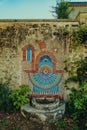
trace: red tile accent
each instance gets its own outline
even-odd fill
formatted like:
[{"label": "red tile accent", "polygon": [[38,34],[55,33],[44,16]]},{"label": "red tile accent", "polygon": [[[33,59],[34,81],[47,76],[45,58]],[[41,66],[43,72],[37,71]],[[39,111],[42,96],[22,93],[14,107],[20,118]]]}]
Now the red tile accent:
[{"label": "red tile accent", "polygon": [[26,50],[27,48],[31,48],[32,50],[32,69],[30,70],[24,70],[24,72],[29,73],[34,73],[38,71],[38,64],[41,56],[46,55],[50,56],[52,60],[52,62],[54,65],[54,72],[61,73],[65,72],[63,71],[65,70],[58,70],[56,69],[56,65],[57,61],[55,56],[54,56],[52,52],[47,51],[43,51],[39,53],[36,57],[36,60],[35,57],[35,53],[34,55],[35,50],[33,46],[31,45],[26,45],[25,47],[24,45],[23,52],[23,61],[26,61]]},{"label": "red tile accent", "polygon": [[26,61],[26,50],[23,50],[23,61]]},{"label": "red tile accent", "polygon": [[[34,73],[38,71],[34,70],[24,70],[24,72],[29,73]],[[64,70],[56,70],[55,73],[64,73]]]},{"label": "red tile accent", "polygon": [[64,70],[56,70],[57,73],[64,73]]},{"label": "red tile accent", "polygon": [[36,43],[39,45],[40,49],[46,48],[46,45],[44,41],[40,40],[36,40]]},{"label": "red tile accent", "polygon": [[57,92],[53,93],[45,93],[33,92],[34,93],[30,93],[28,96],[28,97],[32,97],[36,98],[39,97],[37,98],[43,97],[52,98],[53,97],[58,98],[62,100],[64,100],[64,95],[61,93],[59,92],[55,93]]},{"label": "red tile accent", "polygon": [[35,48],[31,45],[27,45],[22,48],[23,52],[23,61],[26,61],[26,50],[27,48],[31,48],[32,50],[32,70],[34,70],[35,66],[34,67],[35,63],[34,65],[35,61],[35,56],[34,51],[35,53]]},{"label": "red tile accent", "polygon": [[24,72],[29,73],[35,73],[35,70],[24,70]]}]

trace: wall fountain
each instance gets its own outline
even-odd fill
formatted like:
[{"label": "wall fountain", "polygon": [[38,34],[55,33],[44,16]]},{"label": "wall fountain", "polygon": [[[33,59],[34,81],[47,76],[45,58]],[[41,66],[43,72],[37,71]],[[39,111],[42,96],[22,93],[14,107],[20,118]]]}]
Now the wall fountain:
[{"label": "wall fountain", "polygon": [[[32,85],[32,92],[29,93],[30,101],[30,103],[26,104],[21,107],[22,114],[24,115],[26,113],[30,113],[39,117],[42,121],[47,122],[54,122],[60,119],[61,119],[64,114],[65,110],[64,92],[63,81],[63,70],[57,70],[56,67],[56,59],[52,52],[44,51],[39,54],[36,59],[36,64],[35,66],[36,70],[31,72],[26,70],[24,71],[26,72],[28,76],[28,80]],[[29,54],[31,53],[29,51],[32,49],[27,49],[28,51],[28,59],[30,60]]]}]

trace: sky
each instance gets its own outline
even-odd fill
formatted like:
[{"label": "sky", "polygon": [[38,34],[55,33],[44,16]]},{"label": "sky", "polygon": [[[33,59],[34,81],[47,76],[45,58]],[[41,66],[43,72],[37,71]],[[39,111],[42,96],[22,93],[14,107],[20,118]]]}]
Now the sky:
[{"label": "sky", "polygon": [[[55,6],[56,4],[56,0],[0,0],[0,19],[51,19],[55,18],[53,17],[51,12],[52,10],[52,6]],[[87,0],[70,0],[73,1],[87,1]]]}]

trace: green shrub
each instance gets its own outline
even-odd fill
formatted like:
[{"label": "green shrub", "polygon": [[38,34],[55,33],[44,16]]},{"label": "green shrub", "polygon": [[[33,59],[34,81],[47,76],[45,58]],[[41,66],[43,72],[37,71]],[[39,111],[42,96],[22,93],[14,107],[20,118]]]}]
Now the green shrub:
[{"label": "green shrub", "polygon": [[59,130],[79,130],[79,128],[76,124],[75,122],[68,118],[64,119],[62,119],[58,121],[55,125],[56,125],[56,129]]},{"label": "green shrub", "polygon": [[[78,82],[79,84],[80,85],[81,85],[85,82],[87,82],[87,57],[83,58],[81,56],[81,59],[76,61],[72,63],[75,69],[68,71],[70,70],[66,70],[66,72],[68,72],[70,76],[65,82],[65,86],[67,87],[67,83],[72,82],[70,81],[74,82]],[[67,67],[66,66],[66,68],[67,68]]]},{"label": "green shrub", "polygon": [[75,71],[72,71],[71,77],[68,78],[65,83],[67,89],[70,89],[67,84],[68,83],[71,81],[75,82],[73,83],[78,82],[79,84],[78,89],[72,88],[71,90],[71,94],[70,92],[68,103],[66,105],[66,114],[73,118],[74,121],[77,122],[79,129],[80,130],[80,129],[83,130],[83,129],[86,130],[87,128],[86,129],[87,125],[87,57],[83,58],[82,58],[79,60],[74,62],[73,65],[76,65]]},{"label": "green shrub", "polygon": [[77,125],[73,124],[72,126],[71,124],[71,130],[79,130],[79,127]]},{"label": "green shrub", "polygon": [[74,30],[73,35],[74,33],[74,42],[76,45],[81,44],[87,44],[87,25],[85,26],[81,26],[83,27],[78,28],[78,30]]},{"label": "green shrub", "polygon": [[3,125],[3,127],[7,125],[8,123],[8,121],[6,120],[0,120],[0,126],[2,127]]},{"label": "green shrub", "polygon": [[19,86],[19,88],[15,90],[12,90],[10,89],[8,84],[4,84],[0,83],[0,111],[18,111],[23,104],[29,102],[29,98],[27,98],[27,95],[29,91],[29,86],[27,85],[23,85]]},{"label": "green shrub", "polygon": [[11,128],[11,130],[20,130],[20,129],[16,127],[12,127],[14,128]]},{"label": "green shrub", "polygon": [[64,130],[65,129],[67,125],[65,121],[63,120],[59,120],[56,125],[58,129],[59,130]]},{"label": "green shrub", "polygon": [[29,102],[29,98],[27,98],[27,95],[29,91],[29,86],[27,85],[22,85],[20,86],[19,87],[19,88],[15,90],[13,90],[10,94],[10,99],[12,100],[15,111],[19,110],[22,105],[28,102]]},{"label": "green shrub", "polygon": [[86,130],[87,128],[87,83],[82,84],[80,87],[79,85],[79,89],[72,88],[74,89],[71,90],[71,94],[69,95],[69,99],[67,104],[66,107],[66,114],[70,115],[73,119],[74,120],[76,121],[79,127],[79,130],[83,130],[82,129]]},{"label": "green shrub", "polygon": [[84,57],[86,58],[79,60],[81,61],[77,61],[79,62],[77,63],[79,67],[77,69],[77,78],[78,80],[80,85],[81,85],[85,82],[87,82],[87,57]]},{"label": "green shrub", "polygon": [[4,84],[0,83],[0,111],[8,111],[12,110],[13,106],[12,107],[12,103],[9,97],[9,95],[11,92],[10,88],[9,90],[9,85],[8,84]]}]

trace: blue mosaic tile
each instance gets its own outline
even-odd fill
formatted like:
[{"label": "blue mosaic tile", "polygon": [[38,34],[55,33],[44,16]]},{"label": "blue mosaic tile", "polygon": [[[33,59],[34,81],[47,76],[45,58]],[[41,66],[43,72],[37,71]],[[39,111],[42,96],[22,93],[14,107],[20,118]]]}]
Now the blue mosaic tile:
[{"label": "blue mosaic tile", "polygon": [[58,88],[60,88],[58,86],[54,86],[54,87],[48,89],[38,88],[37,86],[33,86],[33,92],[48,92],[46,93],[53,92],[58,92]]},{"label": "blue mosaic tile", "polygon": [[38,64],[38,72],[36,73],[30,73],[28,74],[30,82],[31,81],[33,85],[33,91],[36,92],[57,92],[59,87],[60,86],[58,86],[62,79],[62,76],[64,76],[60,73],[55,73],[53,72],[54,66],[53,62],[52,64],[52,59],[47,55],[45,55],[41,57]]},{"label": "blue mosaic tile", "polygon": [[36,86],[40,88],[47,89],[45,88],[50,88],[54,86],[59,84],[61,82],[62,78],[62,74],[53,73],[48,77],[46,78],[42,77],[40,73],[32,73],[34,74],[29,74],[29,80]]}]

